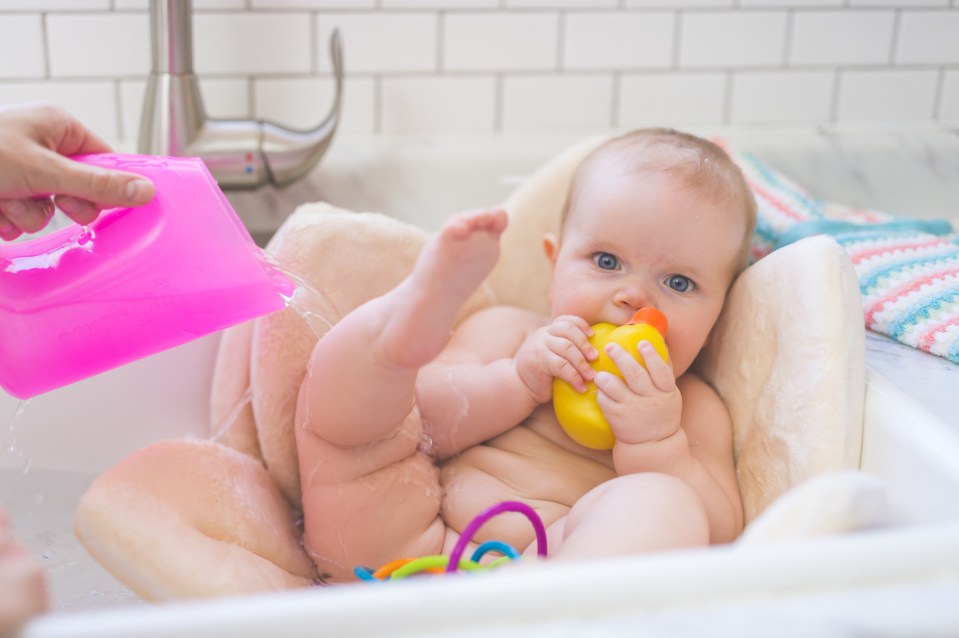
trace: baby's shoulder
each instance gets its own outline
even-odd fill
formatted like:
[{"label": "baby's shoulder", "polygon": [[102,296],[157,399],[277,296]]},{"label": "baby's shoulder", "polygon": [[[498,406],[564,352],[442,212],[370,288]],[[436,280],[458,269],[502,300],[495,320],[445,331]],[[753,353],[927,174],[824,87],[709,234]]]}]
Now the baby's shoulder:
[{"label": "baby's shoulder", "polygon": [[473,313],[463,320],[454,330],[448,346],[455,350],[480,351],[484,353],[484,359],[488,357],[495,359],[512,355],[530,333],[546,323],[545,318],[530,311],[511,306],[491,306]]},{"label": "baby's shoulder", "polygon": [[712,386],[702,377],[694,371],[688,371],[676,380],[677,385],[683,397],[684,406],[690,403],[704,403],[714,405],[724,405],[720,396]]},{"label": "baby's shoulder", "polygon": [[683,399],[683,425],[686,431],[703,429],[714,432],[725,432],[731,429],[730,417],[726,406],[723,400],[716,390],[700,376],[694,372],[688,372],[677,380],[677,384]]},{"label": "baby's shoulder", "polygon": [[493,305],[480,310],[472,314],[464,321],[462,325],[469,323],[476,326],[495,327],[504,329],[528,332],[545,325],[546,320],[542,315],[515,306],[503,305]]}]

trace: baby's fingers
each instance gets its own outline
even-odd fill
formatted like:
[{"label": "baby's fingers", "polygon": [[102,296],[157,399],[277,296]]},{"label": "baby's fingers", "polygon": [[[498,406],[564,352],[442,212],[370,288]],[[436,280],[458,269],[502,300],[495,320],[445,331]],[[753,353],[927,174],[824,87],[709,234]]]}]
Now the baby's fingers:
[{"label": "baby's fingers", "polygon": [[652,344],[648,341],[641,341],[638,345],[638,350],[645,363],[649,378],[654,386],[661,391],[668,392],[676,388],[676,384],[671,361],[668,363],[663,360]]},{"label": "baby's fingers", "polygon": [[615,343],[608,343],[606,347],[606,352],[614,363],[623,379],[625,388],[638,395],[645,396],[652,394],[655,388],[649,374],[637,360],[621,346]]},{"label": "baby's fingers", "polygon": [[587,337],[592,336],[593,331],[592,328],[588,322],[582,318],[574,315],[562,315],[557,317],[556,317],[550,327],[569,326],[578,329],[581,333]]},{"label": "baby's fingers", "polygon": [[549,327],[546,342],[547,347],[552,354],[569,362],[585,379],[592,380],[594,372],[588,361],[596,359],[599,354],[589,341],[588,337],[592,332],[591,328],[581,320],[582,325],[572,321],[557,320]]},{"label": "baby's fingers", "polygon": [[551,374],[570,383],[577,391],[584,392],[587,388],[587,382],[592,381],[595,375],[595,371],[591,366],[580,349],[567,339],[557,338],[550,338],[546,344],[549,351],[549,360],[548,365]]}]

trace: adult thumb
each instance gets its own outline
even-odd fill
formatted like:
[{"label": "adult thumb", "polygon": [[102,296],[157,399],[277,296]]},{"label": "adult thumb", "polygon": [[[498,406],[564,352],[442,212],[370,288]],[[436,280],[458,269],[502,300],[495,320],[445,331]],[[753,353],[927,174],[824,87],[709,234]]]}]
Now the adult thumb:
[{"label": "adult thumb", "polygon": [[54,154],[53,160],[48,164],[44,181],[44,188],[51,194],[68,195],[89,201],[100,208],[139,206],[148,202],[153,198],[155,190],[153,183],[148,179],[140,175],[84,164],[59,155]]}]

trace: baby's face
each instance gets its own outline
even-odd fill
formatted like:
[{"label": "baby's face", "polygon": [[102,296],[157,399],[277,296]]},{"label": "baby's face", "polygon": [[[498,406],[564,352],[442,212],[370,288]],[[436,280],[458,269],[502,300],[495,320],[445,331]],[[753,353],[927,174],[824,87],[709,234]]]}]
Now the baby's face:
[{"label": "baby's face", "polygon": [[629,176],[596,173],[583,184],[569,211],[560,241],[547,237],[545,249],[553,264],[550,297],[553,317],[567,314],[580,316],[592,324],[600,322],[624,324],[640,306],[656,306],[669,320],[666,341],[677,377],[684,373],[701,350],[722,308],[728,288],[735,276],[745,231],[745,215],[741,210],[688,186],[682,179],[666,173],[650,172]]}]

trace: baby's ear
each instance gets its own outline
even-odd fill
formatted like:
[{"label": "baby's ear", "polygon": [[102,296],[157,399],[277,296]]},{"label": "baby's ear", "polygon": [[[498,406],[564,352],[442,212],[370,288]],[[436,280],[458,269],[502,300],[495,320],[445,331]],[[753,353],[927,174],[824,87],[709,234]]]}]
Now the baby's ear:
[{"label": "baby's ear", "polygon": [[556,235],[548,232],[543,239],[543,246],[544,252],[550,263],[550,270],[549,283],[547,291],[547,300],[551,308],[553,301],[553,283],[556,259],[559,248],[559,241]]},{"label": "baby's ear", "polygon": [[548,232],[543,239],[543,246],[544,252],[550,262],[551,266],[555,266],[556,257],[558,252],[559,245],[559,241],[556,235]]}]

